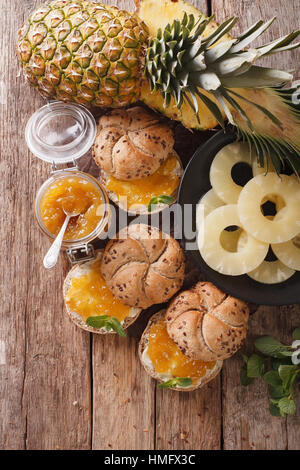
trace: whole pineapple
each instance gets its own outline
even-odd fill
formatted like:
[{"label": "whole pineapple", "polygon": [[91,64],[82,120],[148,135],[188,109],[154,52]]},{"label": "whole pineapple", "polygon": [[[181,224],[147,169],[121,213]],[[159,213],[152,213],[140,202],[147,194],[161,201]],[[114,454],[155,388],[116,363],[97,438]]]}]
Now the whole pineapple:
[{"label": "whole pineapple", "polygon": [[255,49],[248,45],[268,28],[273,20],[267,22],[259,21],[235,39],[227,35],[238,19],[230,18],[219,26],[183,0],[135,0],[138,6],[136,15],[94,1],[74,0],[55,0],[39,8],[32,14],[19,33],[18,56],[29,82],[48,98],[77,102],[92,106],[122,107],[140,99],[150,106],[172,118],[180,120],[186,127],[203,129],[215,127],[218,123],[223,127],[225,117],[238,128],[239,133],[255,150],[261,166],[270,158],[276,171],[281,172],[283,162],[287,162],[300,177],[300,107],[292,103],[293,89],[282,88],[292,77],[291,73],[255,66],[254,62],[261,57],[289,50],[300,45],[291,43],[299,35],[297,31]]},{"label": "whole pineapple", "polygon": [[144,59],[144,48],[147,44],[148,30],[145,24],[135,15],[97,2],[73,0],[55,0],[36,9],[20,30],[17,53],[28,81],[46,97],[66,101],[73,101],[86,105],[113,107],[122,107],[134,102],[139,98]]}]

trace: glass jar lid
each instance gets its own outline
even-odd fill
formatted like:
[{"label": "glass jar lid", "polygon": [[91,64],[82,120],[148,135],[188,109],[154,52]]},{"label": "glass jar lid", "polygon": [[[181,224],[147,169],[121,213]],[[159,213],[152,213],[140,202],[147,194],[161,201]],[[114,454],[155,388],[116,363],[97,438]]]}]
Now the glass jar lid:
[{"label": "glass jar lid", "polygon": [[55,101],[49,103],[38,110],[32,115],[27,124],[25,132],[25,136],[27,144],[31,152],[42,160],[52,163],[59,164],[70,162],[77,159],[86,154],[93,144],[96,136],[96,123],[94,118],[88,109],[81,105],[77,104],[72,104]]}]

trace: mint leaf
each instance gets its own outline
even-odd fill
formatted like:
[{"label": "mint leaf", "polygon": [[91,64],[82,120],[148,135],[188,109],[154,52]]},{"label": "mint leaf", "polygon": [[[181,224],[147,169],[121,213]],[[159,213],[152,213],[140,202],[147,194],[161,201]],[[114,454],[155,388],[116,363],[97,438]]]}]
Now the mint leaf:
[{"label": "mint leaf", "polygon": [[250,378],[255,378],[260,377],[263,375],[264,371],[264,359],[256,354],[252,354],[248,360],[247,365],[247,376]]},{"label": "mint leaf", "polygon": [[167,388],[180,386],[181,387],[187,387],[191,385],[192,385],[192,379],[187,377],[188,378],[183,378],[177,377],[177,378],[169,380],[159,384],[158,387],[159,388]]},{"label": "mint leaf", "polygon": [[292,389],[293,383],[300,371],[296,365],[281,365],[278,370],[278,373],[281,379],[283,384],[283,388],[288,392],[291,393]]},{"label": "mint leaf", "polygon": [[278,401],[278,406],[281,412],[290,415],[292,415],[296,413],[296,406],[295,402],[293,398],[292,398],[285,397]]},{"label": "mint leaf", "polygon": [[269,385],[268,388],[270,397],[274,399],[279,399],[285,396],[286,396],[286,394],[282,386],[282,385],[275,386],[271,385]]},{"label": "mint leaf", "polygon": [[240,375],[240,379],[241,383],[243,386],[247,386],[253,383],[254,382],[254,378],[248,377],[247,372],[247,366],[246,364],[241,368]]},{"label": "mint leaf", "polygon": [[101,328],[105,327],[105,323],[109,318],[109,316],[108,315],[104,315],[102,316],[98,316],[88,317],[86,321],[86,324],[89,326],[96,328]]},{"label": "mint leaf", "polygon": [[281,386],[282,386],[282,381],[278,373],[274,371],[270,371],[266,373],[265,373],[263,377],[266,383],[274,387]]},{"label": "mint leaf", "polygon": [[274,402],[274,400],[270,400],[269,411],[270,409],[270,414],[273,416],[281,416],[280,410],[277,403]]},{"label": "mint leaf", "polygon": [[300,340],[300,327],[299,327],[295,329],[292,334],[294,340]]},{"label": "mint leaf", "polygon": [[161,195],[160,196],[154,197],[152,197],[148,205],[148,212],[150,212],[152,211],[152,207],[156,206],[158,204],[164,204],[168,205],[172,203],[174,200],[173,196]]},{"label": "mint leaf", "polygon": [[119,336],[126,337],[126,334],[119,320],[115,317],[111,317],[110,321],[110,325],[111,327]]},{"label": "mint leaf", "polygon": [[263,336],[261,337],[256,339],[254,343],[256,348],[259,351],[265,355],[273,357],[278,357],[278,354],[287,349],[288,348],[274,338],[270,336]]},{"label": "mint leaf", "polygon": [[105,328],[107,332],[108,331],[113,330],[118,334],[123,337],[127,336],[120,322],[117,318],[113,317],[109,317],[108,315],[101,315],[103,316],[98,316],[88,317],[86,321],[86,324],[94,328]]}]

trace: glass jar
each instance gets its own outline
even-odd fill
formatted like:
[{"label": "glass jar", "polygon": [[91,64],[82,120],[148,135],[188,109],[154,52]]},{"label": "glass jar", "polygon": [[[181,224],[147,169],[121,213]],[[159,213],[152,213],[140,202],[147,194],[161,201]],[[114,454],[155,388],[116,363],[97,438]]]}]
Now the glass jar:
[{"label": "glass jar", "polygon": [[[26,127],[25,136],[27,144],[32,153],[39,158],[52,164],[51,169],[51,176],[43,184],[37,193],[34,205],[35,218],[41,231],[52,241],[57,237],[48,230],[43,222],[41,212],[41,203],[46,192],[52,184],[61,179],[66,179],[73,176],[90,183],[99,194],[101,201],[101,218],[93,230],[82,238],[74,239],[63,239],[62,249],[67,251],[69,258],[72,263],[82,260],[94,258],[94,250],[91,242],[108,230],[110,219],[109,201],[106,191],[96,178],[89,174],[83,172],[78,169],[76,161],[89,151],[94,142],[96,134],[96,122],[90,111],[81,105],[64,103],[55,101],[47,104],[35,112],[28,122]],[[58,165],[73,162],[73,167],[58,169]]]}]

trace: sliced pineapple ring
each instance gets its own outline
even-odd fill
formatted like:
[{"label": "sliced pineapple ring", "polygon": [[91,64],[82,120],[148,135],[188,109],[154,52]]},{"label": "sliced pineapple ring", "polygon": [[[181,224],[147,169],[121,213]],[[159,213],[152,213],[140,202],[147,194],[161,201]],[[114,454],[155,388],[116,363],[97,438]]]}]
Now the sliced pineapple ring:
[{"label": "sliced pineapple ring", "polygon": [[208,215],[205,219],[204,235],[198,237],[198,247],[202,257],[208,266],[222,274],[233,275],[241,275],[253,270],[261,264],[267,254],[269,245],[259,241],[254,238],[249,234],[247,234],[247,240],[241,250],[236,252],[232,252],[228,251],[222,246],[220,236],[224,229],[230,226],[242,227],[238,215],[237,205],[232,204],[217,208]]},{"label": "sliced pineapple ring", "polygon": [[284,243],[278,244],[272,244],[272,249],[274,253],[280,261],[290,268],[295,270],[300,271],[300,233],[296,237],[291,240]]},{"label": "sliced pineapple ring", "polygon": [[266,284],[275,284],[283,282],[291,277],[296,271],[283,264],[280,260],[272,261],[268,261],[264,260],[256,269],[246,274],[251,278],[258,282]]},{"label": "sliced pineapple ring", "polygon": [[251,167],[251,157],[248,143],[236,142],[224,147],[218,152],[213,161],[210,170],[210,182],[215,192],[219,198],[229,204],[236,204],[243,186],[236,184],[232,178],[231,172],[234,165],[241,162],[249,164]]},{"label": "sliced pineapple ring", "polygon": [[199,201],[197,208],[201,205],[203,205],[203,214],[205,218],[210,212],[211,212],[215,209],[225,204],[217,195],[214,191],[213,189],[210,189]]},{"label": "sliced pineapple ring", "polygon": [[[241,223],[244,229],[257,239],[266,243],[280,243],[285,242],[296,236],[299,232],[300,224],[300,212],[299,208],[300,202],[300,184],[293,176],[281,175],[278,177],[276,173],[269,173],[266,175],[262,174],[255,177],[245,185],[240,194],[238,201],[238,212]],[[274,217],[273,220],[264,216],[261,210],[261,206],[264,201],[278,195],[284,202],[285,206],[279,211],[280,217]]]}]

